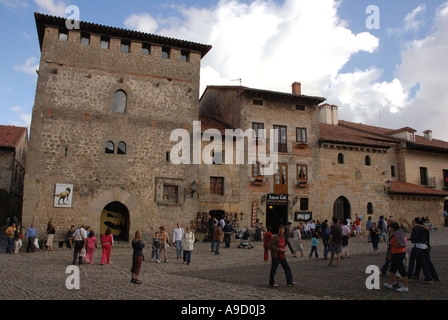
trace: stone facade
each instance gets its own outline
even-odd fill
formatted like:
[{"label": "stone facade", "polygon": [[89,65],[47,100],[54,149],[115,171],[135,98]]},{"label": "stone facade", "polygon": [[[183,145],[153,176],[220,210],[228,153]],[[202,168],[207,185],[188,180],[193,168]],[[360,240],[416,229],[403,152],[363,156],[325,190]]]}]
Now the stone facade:
[{"label": "stone facade", "polygon": [[27,128],[11,126],[0,126],[0,225],[5,225],[7,218],[16,218],[20,220],[22,211],[23,194],[24,180],[26,164],[26,156],[28,149],[28,133]]},{"label": "stone facade", "polygon": [[[120,208],[122,231],[120,239],[131,240],[136,229],[152,235],[161,224],[174,229],[177,220],[187,221],[198,212],[195,200],[183,195],[195,178],[195,172],[187,165],[173,165],[167,155],[174,143],[170,143],[170,134],[174,129],[184,128],[190,131],[192,122],[198,118],[199,74],[201,57],[208,51],[209,47],[175,40],[155,37],[142,38],[141,34],[81,23],[81,29],[68,31],[58,26],[63,20],[37,14],[36,18],[41,39],[41,56],[36,94],[32,117],[28,173],[26,180],[23,219],[25,225],[36,222],[39,232],[44,232],[49,219],[53,219],[59,237],[63,237],[70,226],[85,223],[98,233],[103,230],[106,223],[115,223],[114,218],[108,219],[104,217],[106,207],[111,204],[115,211]],[[60,208],[53,205],[56,183],[73,184],[72,207]],[[126,112],[114,112],[112,108],[117,91],[125,92]],[[130,52],[121,52],[122,40],[129,40]],[[101,48],[100,41],[107,35],[110,47],[106,49]],[[82,44],[80,38],[89,32],[90,44]],[[142,52],[142,45],[147,42],[151,45],[149,54]],[[181,61],[180,54],[188,49],[188,61]],[[60,41],[61,30],[68,35],[67,41]],[[171,51],[169,58],[162,57],[162,49]],[[173,190],[173,194],[164,194],[168,189]],[[126,147],[124,155],[119,145]],[[180,42],[186,47],[177,47]],[[110,144],[112,150],[105,150]]]}]

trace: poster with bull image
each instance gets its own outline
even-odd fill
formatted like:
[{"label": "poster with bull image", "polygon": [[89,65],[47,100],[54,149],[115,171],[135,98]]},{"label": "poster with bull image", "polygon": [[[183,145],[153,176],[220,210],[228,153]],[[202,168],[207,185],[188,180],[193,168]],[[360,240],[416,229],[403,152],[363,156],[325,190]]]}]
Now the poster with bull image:
[{"label": "poster with bull image", "polygon": [[73,185],[71,184],[56,184],[55,188],[54,201],[54,207],[66,207],[68,208],[72,206],[73,189]]}]

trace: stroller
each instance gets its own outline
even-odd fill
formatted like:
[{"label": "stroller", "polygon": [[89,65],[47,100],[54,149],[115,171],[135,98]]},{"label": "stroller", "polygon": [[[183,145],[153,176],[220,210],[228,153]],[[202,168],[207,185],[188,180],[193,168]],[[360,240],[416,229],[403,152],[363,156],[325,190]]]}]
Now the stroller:
[{"label": "stroller", "polygon": [[254,247],[254,245],[248,240],[250,236],[250,235],[249,231],[245,230],[242,236],[242,242],[236,247],[240,248],[253,249]]}]

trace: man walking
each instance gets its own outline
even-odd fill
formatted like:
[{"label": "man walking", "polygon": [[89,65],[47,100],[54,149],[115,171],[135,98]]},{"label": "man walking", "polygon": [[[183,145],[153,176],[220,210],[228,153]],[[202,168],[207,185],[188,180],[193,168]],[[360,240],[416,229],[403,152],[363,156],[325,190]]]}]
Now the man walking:
[{"label": "man walking", "polygon": [[34,242],[37,237],[37,232],[36,227],[34,221],[29,228],[28,226],[28,228],[25,236],[28,242],[26,252],[33,252],[35,251],[35,247]]},{"label": "man walking", "polygon": [[[75,265],[76,264],[76,260],[78,256],[83,248],[86,248],[87,238],[87,233],[85,229],[85,224],[83,223],[80,227],[76,229],[73,235],[74,247],[73,263],[71,264]],[[79,255],[79,265],[83,264],[83,257]]]},{"label": "man walking", "polygon": [[[338,222],[339,221],[337,217],[333,216],[332,219],[333,223],[330,229],[329,243],[330,249],[330,258],[329,265],[332,266],[339,267],[340,265],[342,249],[342,232],[341,227]],[[333,266],[333,261],[336,254],[337,260],[337,264]]]},{"label": "man walking", "polygon": [[184,233],[184,229],[181,227],[180,222],[177,222],[177,227],[174,229],[173,234],[173,242],[175,243],[176,247],[176,253],[177,259],[180,259],[182,256],[182,252],[183,248],[182,245],[182,241]]},{"label": "man walking", "polygon": [[272,287],[277,287],[274,280],[277,268],[280,263],[286,276],[287,285],[293,285],[297,284],[293,281],[292,273],[289,265],[286,259],[285,251],[286,252],[285,246],[286,242],[285,229],[284,225],[280,225],[278,230],[279,230],[278,234],[274,235],[271,242],[271,251],[272,261],[269,280],[269,285]]}]

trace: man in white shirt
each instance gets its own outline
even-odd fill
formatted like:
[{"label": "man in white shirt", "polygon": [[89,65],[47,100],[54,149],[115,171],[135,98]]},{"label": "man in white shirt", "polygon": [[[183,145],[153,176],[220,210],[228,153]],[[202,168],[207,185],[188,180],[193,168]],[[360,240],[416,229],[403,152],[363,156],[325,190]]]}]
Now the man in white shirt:
[{"label": "man in white shirt", "polygon": [[181,258],[182,252],[182,242],[184,231],[185,230],[181,227],[180,222],[177,222],[177,226],[174,230],[173,235],[173,242],[175,243],[176,247],[176,254],[178,259]]},{"label": "man in white shirt", "polygon": [[342,254],[343,256],[345,253],[345,257],[348,258],[350,257],[349,248],[349,239],[351,235],[351,229],[349,225],[343,225],[341,226],[342,236]]},{"label": "man in white shirt", "polygon": [[[73,235],[74,247],[73,265],[77,264],[76,263],[76,260],[78,256],[83,248],[86,248],[87,238],[87,233],[85,229],[85,225],[84,223],[77,229],[76,229]],[[79,265],[83,264],[83,257],[79,255]]]}]

